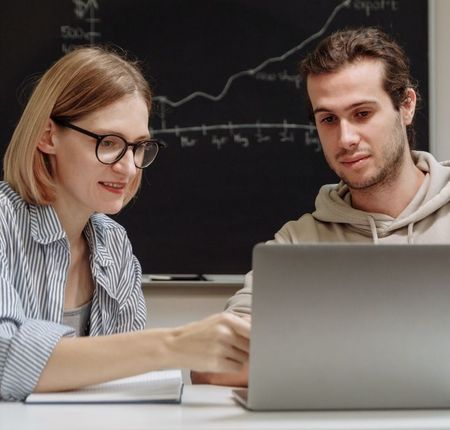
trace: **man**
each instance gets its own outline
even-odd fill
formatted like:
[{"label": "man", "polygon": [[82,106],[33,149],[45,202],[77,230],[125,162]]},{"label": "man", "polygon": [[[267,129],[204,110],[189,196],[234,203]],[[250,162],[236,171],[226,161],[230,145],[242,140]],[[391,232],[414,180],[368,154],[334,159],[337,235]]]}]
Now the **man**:
[{"label": "man", "polygon": [[[411,78],[407,59],[402,49],[388,36],[374,27],[337,32],[325,39],[301,63],[300,70],[305,82],[310,105],[326,160],[341,180],[339,184],[323,186],[316,199],[316,210],[284,225],[271,243],[330,242],[416,243],[450,243],[450,164],[439,164],[430,153],[410,151],[413,135],[412,125],[418,96]],[[251,313],[252,273],[246,276],[245,287],[228,300],[227,310],[244,315]],[[208,380],[213,383],[245,383],[244,373],[239,380],[234,380],[222,375]]]}]

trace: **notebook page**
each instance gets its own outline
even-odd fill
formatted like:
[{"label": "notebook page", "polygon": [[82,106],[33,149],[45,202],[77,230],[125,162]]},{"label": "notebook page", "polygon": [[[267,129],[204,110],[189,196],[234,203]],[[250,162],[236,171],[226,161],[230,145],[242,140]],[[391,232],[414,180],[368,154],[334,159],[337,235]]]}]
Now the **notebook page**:
[{"label": "notebook page", "polygon": [[152,372],[99,384],[88,386],[78,390],[62,392],[42,393],[33,393],[28,396],[24,403],[122,403],[155,402],[181,402],[182,382],[182,377],[181,370],[163,370]]}]

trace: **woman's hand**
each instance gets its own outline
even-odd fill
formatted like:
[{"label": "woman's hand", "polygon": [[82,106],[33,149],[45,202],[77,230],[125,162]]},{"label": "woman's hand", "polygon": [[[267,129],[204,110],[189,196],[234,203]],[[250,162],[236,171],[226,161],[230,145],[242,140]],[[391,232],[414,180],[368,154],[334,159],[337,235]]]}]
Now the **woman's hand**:
[{"label": "woman's hand", "polygon": [[[239,372],[203,372],[191,371],[191,380],[192,384],[209,384],[231,386],[240,387],[244,387],[248,386],[248,360]],[[251,319],[251,315],[240,315],[240,318],[244,319],[250,323]]]},{"label": "woman's hand", "polygon": [[249,348],[250,322],[230,313],[223,313],[176,328],[150,329],[140,331],[103,336],[63,338],[57,343],[42,373],[34,391],[39,392],[68,390],[164,368],[186,368],[206,372],[239,372],[247,361]]},{"label": "woman's hand", "polygon": [[238,372],[242,370],[243,366],[248,360],[249,347],[250,325],[249,321],[230,313],[224,312],[190,324],[175,328],[168,344],[169,355],[173,354],[177,366],[205,372]]}]

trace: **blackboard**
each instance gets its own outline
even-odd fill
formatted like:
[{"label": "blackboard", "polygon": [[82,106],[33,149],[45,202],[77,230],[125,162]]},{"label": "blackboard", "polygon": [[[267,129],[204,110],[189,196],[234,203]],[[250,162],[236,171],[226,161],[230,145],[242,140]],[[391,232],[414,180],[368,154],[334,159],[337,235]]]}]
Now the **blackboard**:
[{"label": "blackboard", "polygon": [[0,18],[1,90],[0,112],[2,120],[1,141],[4,149],[10,137],[34,77],[46,70],[53,61],[76,45],[90,43],[111,43],[121,47],[142,62],[155,94],[155,106],[151,126],[154,135],[169,144],[158,160],[146,171],[139,197],[115,218],[126,227],[145,273],[244,273],[251,267],[251,248],[255,243],[270,239],[283,223],[313,209],[315,195],[322,184],[337,181],[324,162],[317,137],[303,98],[303,83],[297,76],[297,63],[322,37],[337,29],[349,26],[378,25],[393,35],[405,48],[410,58],[414,77],[418,80],[424,103],[417,116],[417,148],[428,149],[428,3],[424,0],[86,0],[3,1]]}]

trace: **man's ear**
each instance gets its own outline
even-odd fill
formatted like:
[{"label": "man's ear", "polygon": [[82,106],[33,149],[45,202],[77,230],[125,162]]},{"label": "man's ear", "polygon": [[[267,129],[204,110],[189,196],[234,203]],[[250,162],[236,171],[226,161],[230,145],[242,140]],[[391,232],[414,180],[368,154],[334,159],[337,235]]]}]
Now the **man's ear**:
[{"label": "man's ear", "polygon": [[53,120],[49,118],[46,124],[43,132],[37,144],[37,148],[42,152],[48,154],[55,154],[56,150],[55,145],[57,142],[56,129],[56,125]]},{"label": "man's ear", "polygon": [[408,88],[406,92],[406,96],[400,107],[401,114],[405,125],[407,126],[411,124],[413,120],[416,106],[417,98],[415,91],[411,88]]}]

